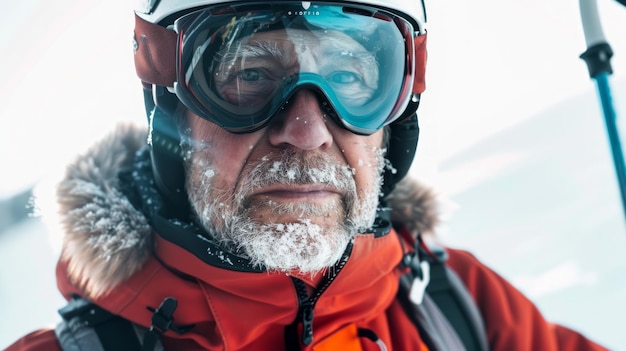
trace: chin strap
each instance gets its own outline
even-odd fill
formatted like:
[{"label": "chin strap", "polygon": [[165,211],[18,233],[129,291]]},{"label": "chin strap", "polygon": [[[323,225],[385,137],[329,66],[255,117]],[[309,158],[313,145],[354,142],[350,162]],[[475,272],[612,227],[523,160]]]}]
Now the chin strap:
[{"label": "chin strap", "polygon": [[174,215],[184,218],[188,215],[189,205],[185,188],[185,174],[183,162],[184,156],[180,144],[180,137],[177,125],[173,117],[178,101],[175,96],[166,92],[164,88],[144,83],[144,102],[149,125],[149,141],[152,169],[156,186],[159,192],[167,201],[164,201],[165,210]]},{"label": "chin strap", "polygon": [[390,163],[387,169],[385,169],[382,188],[383,199],[392,192],[398,182],[407,175],[413,161],[416,152],[419,136],[419,128],[417,115],[413,111],[411,116],[400,122],[395,122],[390,125],[390,139],[386,156]]},{"label": "chin strap", "polygon": [[189,205],[184,185],[185,174],[183,163],[183,152],[181,149],[177,128],[173,119],[162,111],[157,107],[153,112],[150,127],[150,141],[152,165],[155,182],[160,193],[167,199],[164,203],[168,210],[181,215],[187,214],[189,209]]}]

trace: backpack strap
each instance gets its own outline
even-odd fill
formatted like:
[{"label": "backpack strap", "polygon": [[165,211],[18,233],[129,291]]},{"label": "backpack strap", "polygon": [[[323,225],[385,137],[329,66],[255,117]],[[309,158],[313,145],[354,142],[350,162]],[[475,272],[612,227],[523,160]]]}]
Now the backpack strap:
[{"label": "backpack strap", "polygon": [[400,279],[401,287],[398,293],[398,297],[409,317],[417,328],[421,338],[431,351],[445,351],[449,350],[466,351],[462,341],[450,323],[427,293],[425,294],[421,303],[417,304],[411,301],[409,294],[413,280],[407,274]]},{"label": "backpack strap", "polygon": [[488,350],[488,344],[486,334],[486,329],[480,313],[474,301],[461,280],[455,272],[445,265],[447,258],[447,252],[442,248],[430,249],[434,253],[435,257],[430,256],[430,282],[426,289],[427,293],[436,304],[443,314],[454,328],[468,351],[484,351]]},{"label": "backpack strap", "polygon": [[55,332],[63,351],[82,351],[86,350],[95,351],[115,350],[126,351],[140,351],[141,347],[138,336],[132,323],[107,311],[79,296],[73,296],[67,305],[58,311],[64,320],[57,325]]},{"label": "backpack strap", "polygon": [[[410,272],[401,277],[398,296],[409,316],[417,327],[423,340],[431,350],[451,350],[484,351],[488,350],[486,332],[481,315],[473,299],[460,279],[445,263],[447,259],[447,254],[443,248],[427,248],[419,238],[415,241],[415,249],[404,256],[403,265],[410,268]],[[411,240],[404,230],[400,230],[401,236],[406,240]]]},{"label": "backpack strap", "polygon": [[64,320],[57,325],[55,333],[64,351],[80,351],[84,350],[95,351],[162,351],[161,335],[169,330],[182,335],[192,329],[194,325],[179,326],[174,324],[173,314],[177,306],[177,300],[172,297],[165,298],[158,308],[146,308],[153,313],[149,330],[109,312],[79,296],[73,296],[67,305],[58,311]]}]

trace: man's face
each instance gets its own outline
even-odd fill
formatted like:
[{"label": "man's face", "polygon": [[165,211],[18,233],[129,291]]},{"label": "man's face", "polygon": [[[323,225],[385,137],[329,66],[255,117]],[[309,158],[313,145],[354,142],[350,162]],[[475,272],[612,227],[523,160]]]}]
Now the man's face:
[{"label": "man's face", "polygon": [[[311,90],[303,89],[296,93],[266,127],[256,132],[244,134],[233,134],[187,111],[188,137],[187,188],[192,206],[199,220],[216,241],[226,248],[245,254],[255,263],[274,270],[313,273],[331,266],[340,258],[346,246],[356,233],[371,226],[375,217],[379,196],[383,166],[382,131],[366,136],[357,135],[341,127],[322,112],[318,95]],[[309,50],[296,50],[298,40],[280,40],[284,32],[269,32],[256,35],[246,42],[248,46],[271,47],[282,54],[260,60],[254,67],[259,69],[236,74],[240,81],[223,83],[223,94],[238,97],[232,91],[247,84],[260,84],[269,66],[276,71],[298,71],[304,62],[314,62],[323,69],[329,69]],[[338,74],[350,77],[344,66]],[[300,34],[303,43],[310,38]],[[229,69],[237,66],[235,62]]]}]

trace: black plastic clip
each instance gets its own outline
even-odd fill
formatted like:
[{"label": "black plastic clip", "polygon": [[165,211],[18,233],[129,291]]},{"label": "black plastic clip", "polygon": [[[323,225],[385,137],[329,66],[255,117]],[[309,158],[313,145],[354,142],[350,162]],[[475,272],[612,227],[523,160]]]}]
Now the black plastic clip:
[{"label": "black plastic clip", "polygon": [[161,335],[167,331],[170,330],[178,334],[183,334],[192,329],[195,325],[179,326],[175,326],[173,314],[177,307],[177,300],[172,297],[165,298],[157,309],[150,307],[146,308],[153,313],[151,321],[151,326],[144,336],[142,351],[150,351],[154,349]]}]

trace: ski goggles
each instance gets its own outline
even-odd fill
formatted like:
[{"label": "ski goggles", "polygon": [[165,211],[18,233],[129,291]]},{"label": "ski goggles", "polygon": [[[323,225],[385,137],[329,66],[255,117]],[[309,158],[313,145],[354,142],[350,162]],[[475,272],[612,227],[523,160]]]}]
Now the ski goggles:
[{"label": "ski goggles", "polygon": [[423,62],[425,58],[425,35],[420,36],[412,23],[394,13],[373,7],[340,3],[313,3],[305,10],[302,2],[274,2],[276,3],[209,6],[184,15],[174,22],[173,30],[176,34],[176,69],[174,82],[164,82],[183,104],[197,115],[233,133],[250,132],[264,127],[285,105],[294,94],[303,88],[317,92],[323,112],[333,117],[347,129],[360,134],[371,134],[397,119],[403,114],[412,96],[423,91]]}]

